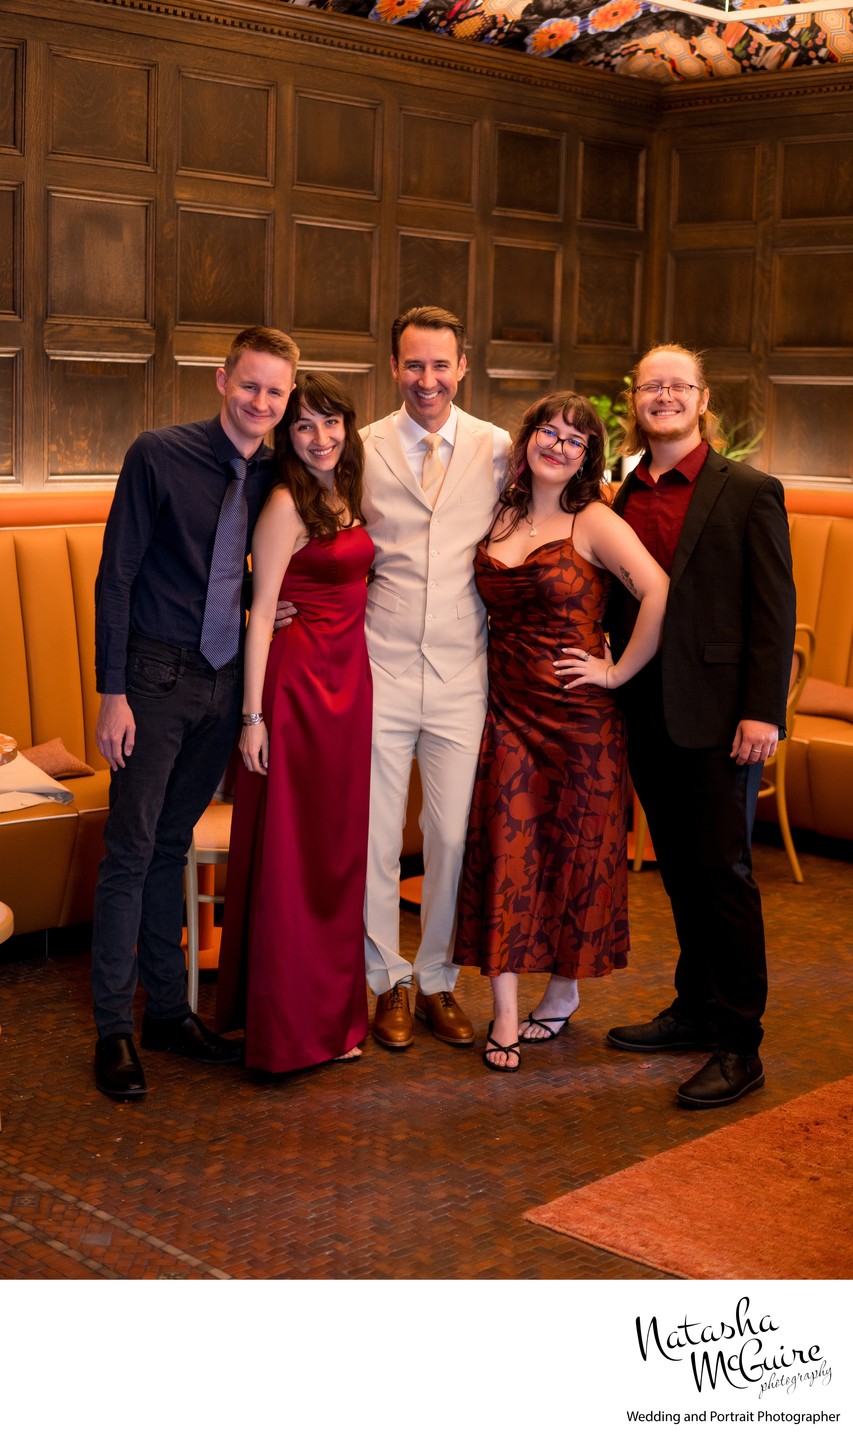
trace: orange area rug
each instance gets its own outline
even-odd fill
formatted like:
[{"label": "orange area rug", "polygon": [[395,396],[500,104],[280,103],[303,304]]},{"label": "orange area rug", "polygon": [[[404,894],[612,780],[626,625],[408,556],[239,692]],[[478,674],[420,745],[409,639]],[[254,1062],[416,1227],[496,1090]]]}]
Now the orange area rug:
[{"label": "orange area rug", "polygon": [[527,1220],[676,1276],[693,1279],[843,1279],[853,1275],[853,1186],[851,1179],[851,1138],[853,1134],[853,1077],[847,1077],[780,1106],[646,1160],[525,1213]]}]

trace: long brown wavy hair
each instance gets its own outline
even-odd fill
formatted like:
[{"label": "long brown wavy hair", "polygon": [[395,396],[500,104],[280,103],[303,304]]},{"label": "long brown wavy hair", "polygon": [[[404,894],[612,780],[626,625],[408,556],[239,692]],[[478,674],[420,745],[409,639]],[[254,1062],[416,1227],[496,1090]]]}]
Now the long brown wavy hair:
[{"label": "long brown wavy hair", "polygon": [[[646,351],[632,371],[630,377],[630,385],[621,396],[627,407],[627,416],[624,421],[625,432],[619,447],[619,454],[629,456],[645,451],[648,447],[647,438],[637,419],[634,402],[634,390],[640,365],[647,359],[661,353],[674,353],[689,359],[695,368],[697,381],[703,390],[709,388],[704,366],[704,355],[675,343],[661,343]],[[725,437],[720,419],[709,407],[699,416],[699,430],[701,438],[713,447],[720,448],[725,442]]]},{"label": "long brown wavy hair", "polygon": [[[362,507],[364,452],[357,425],[355,409],[346,391],[330,375],[308,373],[299,376],[291,393],[285,413],[275,431],[274,448],[279,484],[289,489],[310,538],[333,538],[340,529],[365,521]],[[323,490],[293,450],[289,428],[298,421],[303,407],[327,416],[342,416],[345,433],[341,456],[335,470],[335,491],[348,517],[346,523],[328,507]]]},{"label": "long brown wavy hair", "polygon": [[509,483],[491,532],[501,529],[503,521],[508,521],[508,527],[500,537],[508,537],[528,513],[531,494],[531,473],[527,460],[527,448],[533,432],[559,415],[582,434],[588,446],[582,465],[567,482],[560,494],[560,507],[567,513],[577,513],[590,503],[601,499],[606,445],[606,431],[596,411],[585,397],[573,391],[559,391],[543,397],[528,408],[514,437],[508,461]]}]

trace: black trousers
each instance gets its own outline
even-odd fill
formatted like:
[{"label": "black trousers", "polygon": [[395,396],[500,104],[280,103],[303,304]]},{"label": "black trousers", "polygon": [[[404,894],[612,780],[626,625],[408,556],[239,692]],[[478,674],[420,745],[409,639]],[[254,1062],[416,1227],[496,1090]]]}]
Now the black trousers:
[{"label": "black trousers", "polygon": [[185,857],[195,825],[207,805],[224,770],[238,730],[242,685],[241,663],[236,659],[216,672],[199,653],[134,636],[128,647],[127,695],[136,723],[135,746],[124,767],[111,775],[110,811],[105,830],[106,854],[100,866],[95,899],[92,953],[92,979],[96,1027],[101,1037],[133,1032],[132,1004],[138,981],[147,992],[146,1011],[157,1018],[180,1018],[188,1013],[186,969],[181,940]]},{"label": "black trousers", "polygon": [[666,732],[660,688],[646,683],[641,702],[632,701],[626,710],[629,770],[646,815],[661,875],[672,909],[680,951],[675,976],[675,1010],[689,1019],[715,1025],[721,1048],[743,1054],[755,1054],[764,1035],[761,1020],[767,997],[766,951],[760,893],[752,872],[752,832],[762,764],[738,766],[729,756],[729,748],[687,749],[674,744]]}]

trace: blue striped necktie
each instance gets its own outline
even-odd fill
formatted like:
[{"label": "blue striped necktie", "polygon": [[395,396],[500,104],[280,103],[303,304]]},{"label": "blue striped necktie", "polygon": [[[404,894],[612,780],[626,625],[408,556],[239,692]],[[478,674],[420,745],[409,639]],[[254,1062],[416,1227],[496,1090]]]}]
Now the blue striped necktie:
[{"label": "blue striped necktie", "polygon": [[220,511],[215,538],[203,619],[200,651],[214,669],[219,669],[236,656],[242,619],[241,592],[245,565],[248,510],[245,488],[248,462],[238,455],[229,461],[235,475],[228,485]]}]

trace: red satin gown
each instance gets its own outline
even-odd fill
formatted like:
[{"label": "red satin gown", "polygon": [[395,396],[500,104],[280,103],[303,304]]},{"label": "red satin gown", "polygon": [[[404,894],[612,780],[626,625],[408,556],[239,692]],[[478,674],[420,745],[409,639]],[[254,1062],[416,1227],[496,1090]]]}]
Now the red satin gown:
[{"label": "red satin gown", "polygon": [[281,1074],[337,1058],[366,1037],[368,1024],[364,961],[363,908],[366,873],[372,712],[372,682],[364,634],[366,579],[375,551],[367,532],[361,527],[342,531],[331,541],[312,539],[292,557],[280,593],[297,607],[297,617],[272,638],[262,703],[270,741],[268,777],[250,774],[241,763],[237,777],[220,960],[216,1023],[219,1032],[245,1025],[247,1067]]},{"label": "red satin gown", "polygon": [[484,974],[550,972],[569,978],[598,976],[626,965],[629,940],[627,913],[626,792],[623,720],[611,693],[590,684],[567,691],[552,666],[562,647],[580,647],[599,657],[605,649],[602,621],[611,577],[576,553],[570,538],[540,545],[519,565],[507,566],[480,546],[475,563],[476,582],[489,616],[489,701],[470,816],[460,894],[455,963],[479,967]]}]

